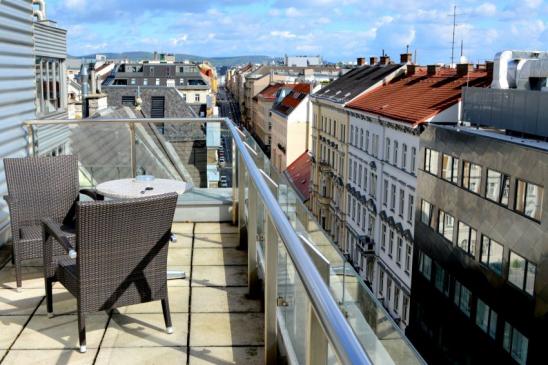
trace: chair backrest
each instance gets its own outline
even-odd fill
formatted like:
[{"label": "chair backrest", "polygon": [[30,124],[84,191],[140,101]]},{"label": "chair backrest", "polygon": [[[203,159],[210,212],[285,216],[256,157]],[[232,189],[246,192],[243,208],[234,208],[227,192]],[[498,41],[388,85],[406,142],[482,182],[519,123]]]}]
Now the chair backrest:
[{"label": "chair backrest", "polygon": [[[77,260],[80,282],[81,292],[85,291],[90,300],[102,303],[97,309],[119,306],[121,301],[126,305],[135,303],[135,299],[123,300],[125,293],[136,289],[128,287],[145,281],[148,288],[138,288],[143,291],[141,298],[151,300],[145,292],[154,292],[158,290],[157,286],[165,286],[167,263],[167,251],[178,195],[173,193],[149,197],[129,200],[90,202],[79,202],[76,209],[77,223]],[[94,307],[89,303],[82,303],[89,308]]]},{"label": "chair backrest", "polygon": [[76,156],[68,155],[67,156],[45,157],[5,158],[4,163],[9,196],[17,201],[17,215],[10,217],[20,225],[28,225],[39,224],[42,217],[50,217],[59,221],[64,220],[74,203],[78,199],[79,187],[78,160]]}]

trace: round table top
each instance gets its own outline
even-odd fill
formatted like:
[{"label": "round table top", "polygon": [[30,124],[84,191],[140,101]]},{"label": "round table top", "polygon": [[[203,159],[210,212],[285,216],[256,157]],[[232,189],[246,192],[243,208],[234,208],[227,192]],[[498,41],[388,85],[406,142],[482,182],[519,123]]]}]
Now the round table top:
[{"label": "round table top", "polygon": [[[178,194],[183,194],[189,185],[185,182],[176,180],[166,179],[155,179],[151,181],[137,181],[132,178],[103,182],[96,186],[96,189],[98,193],[106,197],[116,199],[131,199],[164,194],[174,192]],[[153,189],[151,190],[146,190],[147,186]]]}]

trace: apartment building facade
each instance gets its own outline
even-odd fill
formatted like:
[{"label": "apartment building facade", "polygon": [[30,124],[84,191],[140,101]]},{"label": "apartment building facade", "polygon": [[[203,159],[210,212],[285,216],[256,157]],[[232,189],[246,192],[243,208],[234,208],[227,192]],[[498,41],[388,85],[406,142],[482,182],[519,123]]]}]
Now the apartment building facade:
[{"label": "apartment building facade", "polygon": [[[545,190],[548,179],[548,129],[545,124],[548,95],[542,91],[543,80],[548,79],[548,67],[542,65],[548,54],[540,52],[501,52],[496,58],[492,88],[468,88],[464,91],[463,122],[457,125],[430,126],[421,134],[418,169],[417,202],[415,221],[415,243],[410,324],[406,333],[430,363],[507,364],[545,364],[545,347],[548,329],[548,245],[547,196]],[[523,66],[516,72],[507,68],[517,60]]]},{"label": "apartment building facade", "polygon": [[347,104],[350,116],[348,162],[346,241],[343,248],[351,261],[403,330],[409,324],[409,315],[414,237],[414,214],[416,205],[417,167],[420,134],[427,123],[457,122],[459,118],[461,87],[467,83],[482,86],[488,86],[488,77],[485,71],[475,70],[468,65],[463,65],[458,69],[442,69],[429,65],[428,70],[414,65],[408,65],[406,75],[359,97]]},{"label": "apartment building facade", "polygon": [[346,198],[346,182],[348,181],[349,115],[345,108],[346,104],[361,94],[386,82],[404,72],[402,65],[387,64],[373,66],[367,65],[353,69],[315,93],[311,97],[313,118],[312,127],[312,171],[310,204],[312,212],[318,219],[321,225],[342,248],[346,239],[346,221],[347,217]]}]

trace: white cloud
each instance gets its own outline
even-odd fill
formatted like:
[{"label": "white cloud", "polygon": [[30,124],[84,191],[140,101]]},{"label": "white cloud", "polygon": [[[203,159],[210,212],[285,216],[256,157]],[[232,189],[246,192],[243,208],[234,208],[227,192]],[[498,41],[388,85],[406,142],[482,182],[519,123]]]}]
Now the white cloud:
[{"label": "white cloud", "polygon": [[489,16],[493,16],[496,14],[497,10],[496,5],[492,3],[483,3],[476,8],[475,11],[478,15]]},{"label": "white cloud", "polygon": [[86,0],[66,0],[65,3],[67,7],[68,8],[74,11],[75,10],[80,11],[84,11],[87,6]]},{"label": "white cloud", "polygon": [[301,12],[297,9],[294,7],[288,7],[285,11],[285,15],[289,17],[296,17],[301,16]]},{"label": "white cloud", "polygon": [[271,36],[275,37],[288,39],[292,39],[297,37],[296,35],[288,31],[271,31],[270,34]]},{"label": "white cloud", "polygon": [[173,46],[177,46],[181,44],[186,43],[188,40],[188,34],[181,34],[174,38],[171,38],[170,42]]}]

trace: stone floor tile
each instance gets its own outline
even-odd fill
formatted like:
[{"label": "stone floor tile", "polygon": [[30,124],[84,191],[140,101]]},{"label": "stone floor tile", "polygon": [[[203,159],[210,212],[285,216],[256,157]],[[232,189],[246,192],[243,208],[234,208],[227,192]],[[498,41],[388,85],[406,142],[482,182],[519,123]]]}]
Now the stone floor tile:
[{"label": "stone floor tile", "polygon": [[54,364],[57,365],[89,365],[93,364],[97,349],[89,349],[86,353],[82,354],[77,350],[70,350],[11,350],[2,363],[2,365],[19,365],[23,364],[44,365]]},{"label": "stone floor tile", "polygon": [[[170,309],[170,313],[188,313],[189,293],[189,287],[169,287],[168,290]],[[146,303],[139,304],[118,308],[119,313],[128,314],[148,313],[153,314],[163,314],[162,310],[161,301],[155,301]]]},{"label": "stone floor tile", "polygon": [[9,315],[28,315],[32,314],[44,296],[45,294],[44,289],[25,289],[21,292],[11,289],[0,289],[0,316]]},{"label": "stone floor tile", "polygon": [[243,266],[196,266],[193,268],[192,279],[192,286],[247,286],[247,266],[241,265]]},{"label": "stone floor tile", "polygon": [[193,240],[192,235],[188,236],[183,234],[175,234],[176,238],[176,242],[169,242],[169,249],[187,248],[188,249],[192,248],[192,244]]},{"label": "stone floor tile", "polygon": [[264,314],[260,313],[193,313],[191,319],[191,323],[190,346],[194,347],[198,346],[202,347],[219,346],[250,346],[263,345],[264,319]]},{"label": "stone floor tile", "polygon": [[220,248],[239,247],[239,235],[235,234],[196,234],[194,241],[194,249],[207,248]]},{"label": "stone floor tile", "polygon": [[175,233],[189,235],[191,238],[194,228],[194,223],[181,223],[177,222],[172,224],[172,232]]},{"label": "stone floor tile", "polygon": [[216,313],[227,312],[238,312],[242,313],[259,312],[261,311],[261,304],[260,300],[252,300],[245,298],[248,291],[248,287],[195,287],[192,291],[192,300],[191,307],[193,313],[200,312],[212,312]]},{"label": "stone floor tile", "polygon": [[191,260],[191,250],[182,248],[180,249],[170,249],[168,252],[168,266],[190,266]]},{"label": "stone floor tile", "polygon": [[28,321],[29,316],[0,316],[0,349],[9,349],[9,348],[23,328],[24,324]]},{"label": "stone floor tile", "polygon": [[165,346],[170,347],[183,346],[187,346],[188,320],[188,314],[184,314],[172,313],[173,333],[167,334],[163,316],[162,314],[113,314],[112,318],[103,340],[102,347],[160,347]]},{"label": "stone floor tile", "polygon": [[[79,349],[79,341],[77,319],[77,315],[68,315],[51,317],[38,315],[33,316],[15,343],[13,349]],[[105,313],[98,313],[96,315],[86,315],[86,340],[88,349],[97,348],[105,329],[108,317]]]},{"label": "stone floor tile", "polygon": [[194,234],[209,233],[238,233],[238,227],[232,225],[228,223],[196,223]]},{"label": "stone floor tile", "polygon": [[[22,267],[22,286],[23,290],[28,288],[29,289],[44,289],[44,273],[43,268],[39,267]],[[0,271],[0,288],[11,289],[15,289],[16,287],[15,267],[9,264]]]},{"label": "stone floor tile", "polygon": [[264,349],[261,347],[192,347],[190,350],[190,365],[195,365],[220,364],[227,365],[232,364],[260,365],[264,364]]},{"label": "stone floor tile", "polygon": [[[53,311],[54,315],[62,315],[71,314],[75,315],[77,312],[77,305],[76,298],[70,293],[66,289],[62,288],[63,289],[53,289],[53,295],[52,299],[53,303]],[[36,312],[37,315],[47,315],[47,304],[45,298]]]},{"label": "stone floor tile", "polygon": [[185,364],[187,359],[187,349],[184,347],[160,347],[122,348],[106,348],[102,347],[99,352],[95,365],[117,365],[121,364],[142,365],[152,365],[163,364],[167,365],[172,364]]},{"label": "stone floor tile", "polygon": [[228,248],[226,249],[198,249],[194,250],[194,256],[193,265],[201,266],[205,265],[209,266],[210,265],[214,266],[221,265],[247,265],[247,253],[243,251],[232,248]]}]

